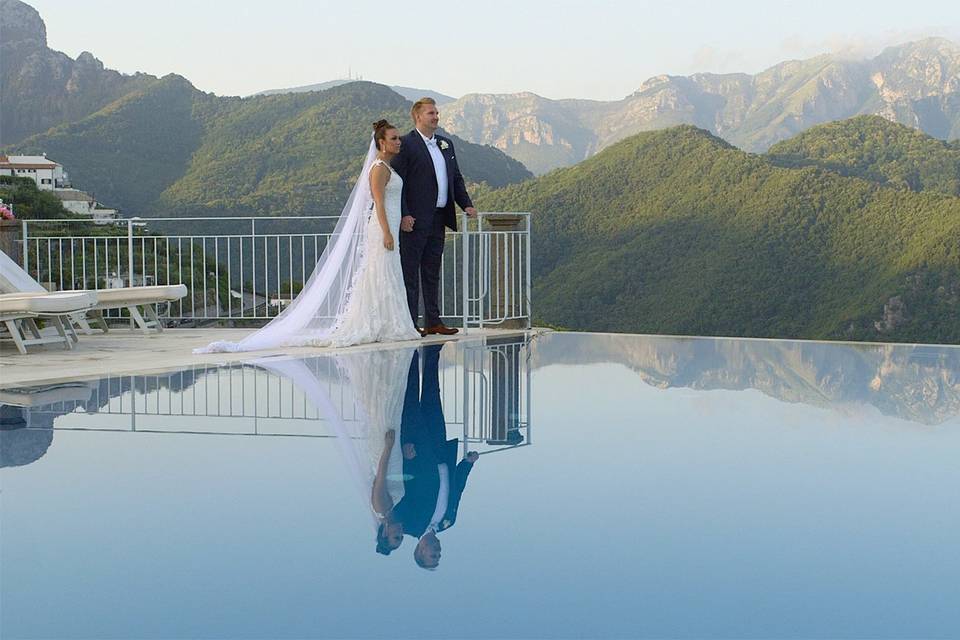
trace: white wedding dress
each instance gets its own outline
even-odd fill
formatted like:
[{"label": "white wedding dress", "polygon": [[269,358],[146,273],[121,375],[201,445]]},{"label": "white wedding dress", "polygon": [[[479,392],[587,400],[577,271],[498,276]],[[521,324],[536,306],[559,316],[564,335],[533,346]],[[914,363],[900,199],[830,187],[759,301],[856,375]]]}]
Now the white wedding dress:
[{"label": "white wedding dress", "polygon": [[[373,504],[372,491],[381,456],[386,453],[388,461],[385,482],[385,488],[393,504],[398,504],[405,494],[400,432],[406,386],[415,347],[349,352],[336,356],[339,379],[332,384],[319,378],[310,360],[269,358],[252,362],[257,366],[285,377],[301,390],[334,434],[344,463],[375,530],[386,515],[377,512]],[[385,452],[385,436],[389,430],[395,430],[395,441],[389,452]]]},{"label": "white wedding dress", "polygon": [[384,235],[375,210],[370,214],[367,223],[365,246],[360,249],[364,254],[364,266],[357,272],[346,307],[329,337],[320,339],[316,346],[328,346],[341,347],[359,344],[419,339],[420,335],[413,323],[408,307],[399,252],[401,209],[402,179],[389,165],[381,160],[376,160],[373,164],[387,167],[390,172],[390,178],[386,186],[384,201],[387,221],[394,239],[394,250],[386,250],[383,243]]},{"label": "white wedding dress", "polygon": [[[371,141],[360,176],[310,277],[300,294],[283,312],[263,327],[237,342],[217,341],[193,352],[198,353],[250,351],[283,347],[314,346],[342,347],[368,343],[420,339],[409,312],[399,252],[402,179],[388,164],[378,159],[375,141]],[[369,185],[370,171],[376,165],[386,166],[391,174],[385,190],[384,205],[389,227],[395,240],[394,250],[388,252],[383,245],[383,233],[378,220]]]}]

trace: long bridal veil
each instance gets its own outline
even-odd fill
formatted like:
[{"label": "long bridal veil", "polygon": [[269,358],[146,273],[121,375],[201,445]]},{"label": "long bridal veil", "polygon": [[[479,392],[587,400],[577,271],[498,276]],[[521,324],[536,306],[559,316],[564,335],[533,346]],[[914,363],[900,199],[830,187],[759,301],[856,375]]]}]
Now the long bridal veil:
[{"label": "long bridal veil", "polygon": [[[337,377],[331,381],[321,380],[317,364],[320,360],[269,358],[253,361],[254,365],[290,380],[316,409],[335,437],[341,456],[375,531],[387,513],[378,513],[373,503],[372,492],[382,457],[387,459],[384,487],[393,505],[398,504],[405,494],[400,431],[408,374],[416,347],[396,349],[363,351],[335,357]],[[385,435],[390,429],[395,430],[395,439],[388,451],[385,442]]]},{"label": "long bridal veil", "polygon": [[359,177],[343,209],[336,226],[319,258],[311,276],[300,293],[287,308],[267,324],[238,342],[216,341],[203,348],[195,349],[194,353],[251,351],[286,346],[322,345],[332,333],[349,300],[355,276],[361,269],[364,260],[363,249],[365,245],[367,215],[370,211],[373,200],[369,185],[369,175],[377,154],[376,141],[372,139]]}]

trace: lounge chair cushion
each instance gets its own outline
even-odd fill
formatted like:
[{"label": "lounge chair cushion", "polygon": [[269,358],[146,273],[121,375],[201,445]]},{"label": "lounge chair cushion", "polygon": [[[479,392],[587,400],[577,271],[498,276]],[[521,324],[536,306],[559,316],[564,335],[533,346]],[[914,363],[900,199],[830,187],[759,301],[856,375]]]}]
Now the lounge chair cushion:
[{"label": "lounge chair cushion", "polygon": [[51,293],[40,295],[30,295],[6,294],[0,295],[0,313],[22,313],[46,315],[62,315],[90,309],[97,304],[97,294],[91,290],[82,292],[69,292]]},{"label": "lounge chair cushion", "polygon": [[187,295],[187,286],[182,284],[163,285],[130,287],[97,290],[97,308],[113,308],[123,306],[149,304],[178,300]]}]

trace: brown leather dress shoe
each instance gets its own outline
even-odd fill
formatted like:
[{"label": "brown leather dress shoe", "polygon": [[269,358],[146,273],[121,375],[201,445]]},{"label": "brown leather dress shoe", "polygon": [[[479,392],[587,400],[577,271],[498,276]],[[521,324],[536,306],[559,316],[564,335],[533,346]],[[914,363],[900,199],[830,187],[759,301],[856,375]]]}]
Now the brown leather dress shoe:
[{"label": "brown leather dress shoe", "polygon": [[417,330],[421,337],[426,337],[428,334],[428,330],[425,328],[421,328],[417,327]]},{"label": "brown leather dress shoe", "polygon": [[434,334],[445,335],[453,335],[459,332],[459,328],[453,328],[445,326],[441,323],[427,328],[426,331],[428,335]]}]

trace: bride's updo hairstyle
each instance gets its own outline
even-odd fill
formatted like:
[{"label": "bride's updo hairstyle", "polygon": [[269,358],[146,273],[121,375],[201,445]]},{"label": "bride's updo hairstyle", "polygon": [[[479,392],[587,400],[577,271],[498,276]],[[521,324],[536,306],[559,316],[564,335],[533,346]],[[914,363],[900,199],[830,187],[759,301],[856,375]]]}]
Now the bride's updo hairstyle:
[{"label": "bride's updo hairstyle", "polygon": [[377,148],[381,150],[381,142],[385,139],[387,131],[396,128],[385,119],[381,119],[374,123],[373,124],[374,139],[376,143]]}]

